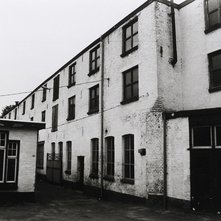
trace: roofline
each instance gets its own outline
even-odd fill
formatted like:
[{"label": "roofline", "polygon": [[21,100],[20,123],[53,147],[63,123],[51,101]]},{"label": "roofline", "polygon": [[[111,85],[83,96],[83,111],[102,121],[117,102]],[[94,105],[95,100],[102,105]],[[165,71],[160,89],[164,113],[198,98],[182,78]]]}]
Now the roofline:
[{"label": "roofline", "polygon": [[[142,10],[154,2],[158,2],[166,5],[171,6],[171,2],[168,0],[147,0],[147,1],[133,11],[121,20],[111,28],[98,38],[89,45],[86,47],[71,59],[61,67],[53,74],[44,81],[38,86],[30,93],[23,99],[12,109],[9,112],[2,116],[3,117],[16,108],[25,100],[32,94],[40,88],[47,82],[53,78],[61,71],[77,59],[87,51],[91,48],[97,44],[102,40],[100,39],[104,39],[114,31],[122,25],[128,20]],[[173,3],[174,7],[179,10],[192,2],[196,0],[187,0],[179,4]]]}]

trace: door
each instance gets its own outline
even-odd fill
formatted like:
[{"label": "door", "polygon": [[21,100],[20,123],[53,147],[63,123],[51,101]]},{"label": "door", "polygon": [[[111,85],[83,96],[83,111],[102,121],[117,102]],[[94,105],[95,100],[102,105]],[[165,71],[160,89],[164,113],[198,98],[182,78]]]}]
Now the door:
[{"label": "door", "polygon": [[63,179],[63,142],[59,142],[59,151],[60,159],[61,163],[60,161],[61,167],[61,171],[60,169],[61,172],[61,176],[60,174],[61,178],[61,182]]},{"label": "door", "polygon": [[79,189],[83,189],[84,185],[84,156],[78,156],[77,160],[78,166],[78,187]]}]

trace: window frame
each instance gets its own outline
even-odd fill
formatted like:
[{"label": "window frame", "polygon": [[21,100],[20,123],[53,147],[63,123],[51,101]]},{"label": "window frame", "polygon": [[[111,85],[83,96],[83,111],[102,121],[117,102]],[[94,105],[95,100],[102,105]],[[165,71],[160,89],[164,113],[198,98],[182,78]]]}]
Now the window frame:
[{"label": "window frame", "polygon": [[37,160],[36,165],[37,169],[44,169],[44,142],[39,142],[37,146],[37,158],[36,162]]},{"label": "window frame", "polygon": [[17,108],[15,108],[14,115],[14,120],[18,119],[17,118]]},{"label": "window frame", "polygon": [[34,109],[35,103],[35,93],[33,93],[31,97],[31,110]]},{"label": "window frame", "polygon": [[[68,71],[69,71],[68,78],[68,88],[69,88],[75,85],[76,83],[76,62],[74,62],[74,63],[70,65]],[[73,83],[72,81],[73,78]]]},{"label": "window frame", "polygon": [[[67,121],[75,119],[76,104],[76,96],[75,95],[69,98],[68,99],[68,114]],[[71,100],[74,99],[74,104],[71,104]]]},{"label": "window frame", "polygon": [[66,152],[67,160],[66,169],[65,173],[67,174],[71,174],[72,160],[72,141],[67,141],[66,144]]},{"label": "window frame", "polygon": [[105,151],[106,155],[105,153],[106,159],[106,172],[105,170],[106,175],[105,178],[112,178],[113,180],[114,182],[114,179],[113,179],[115,174],[115,140],[113,136],[109,136],[105,138]]},{"label": "window frame", "polygon": [[[123,75],[123,99],[121,103],[121,104],[125,104],[139,100],[139,69],[138,65],[135,66],[127,70],[122,73]],[[126,89],[127,87],[131,87],[131,96],[130,98],[126,98]],[[126,84],[126,75],[129,74],[131,75],[131,82],[130,84]],[[134,81],[133,83],[134,75],[133,77],[134,70],[136,70],[137,68],[137,81]],[[137,96],[132,95],[134,94],[134,85],[137,84]]]},{"label": "window frame", "polygon": [[221,83],[219,86],[215,86],[214,88],[213,83],[214,85],[213,81],[213,78],[214,72],[220,70],[221,72],[221,69],[215,69],[214,71],[213,66],[212,60],[214,56],[219,55],[221,56],[221,49],[216,51],[215,51],[208,54],[209,70],[209,92],[213,92],[220,91],[221,89]]},{"label": "window frame", "polygon": [[55,104],[52,108],[52,127],[51,132],[54,132],[58,130],[58,107],[59,109],[58,103],[56,106]]},{"label": "window frame", "polygon": [[90,177],[93,178],[98,178],[99,176],[98,177],[99,171],[99,139],[97,138],[92,138],[91,141],[91,172]]},{"label": "window frame", "polygon": [[[90,49],[89,56],[89,72],[88,76],[90,76],[98,72],[100,68],[101,53],[100,50],[100,44],[99,44],[96,46],[91,50]],[[92,66],[93,61],[95,63],[95,67],[93,69]],[[94,52],[95,53],[95,57],[93,60],[92,56]]]},{"label": "window frame", "polygon": [[42,88],[43,88],[42,93],[42,102],[46,101],[47,95],[47,84],[44,84]]},{"label": "window frame", "polygon": [[24,115],[26,111],[26,100],[25,102],[24,100],[23,105],[22,115]]},{"label": "window frame", "polygon": [[[89,114],[87,115],[95,113],[99,112],[99,97],[100,91],[99,93],[100,87],[99,89],[99,84],[98,84],[90,88],[89,89],[89,110],[87,114]],[[95,96],[93,99],[92,96],[94,92]]]},{"label": "window frame", "polygon": [[45,110],[41,112],[41,120],[42,122],[46,122],[46,111]]},{"label": "window frame", "polygon": [[[133,40],[134,36],[138,35],[138,38],[139,36],[139,34],[138,17],[136,17],[130,21],[122,27],[122,52],[121,57],[124,57],[133,52],[137,50],[138,48],[139,42],[139,38],[138,39],[138,45],[135,45],[134,47],[134,42]],[[127,40],[128,40],[131,39],[131,43],[132,45],[131,49],[127,50],[126,49],[126,44]],[[126,32],[129,27],[131,27],[131,35],[128,37],[126,37]],[[134,33],[133,30],[133,26],[137,21],[137,28],[138,26],[137,32]]]},{"label": "window frame", "polygon": [[60,75],[57,75],[53,80],[53,101],[57,101],[55,100],[59,99],[59,94],[60,80]]}]

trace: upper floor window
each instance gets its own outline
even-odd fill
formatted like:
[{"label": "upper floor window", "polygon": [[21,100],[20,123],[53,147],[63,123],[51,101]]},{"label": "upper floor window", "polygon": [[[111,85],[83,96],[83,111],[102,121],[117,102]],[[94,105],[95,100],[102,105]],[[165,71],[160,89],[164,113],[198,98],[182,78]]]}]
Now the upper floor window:
[{"label": "upper floor window", "polygon": [[114,145],[114,137],[107,137],[106,139],[105,137],[106,143],[106,175],[112,177],[114,176],[114,164],[115,158],[114,154],[115,156]]},{"label": "upper floor window", "polygon": [[42,87],[43,89],[42,97],[42,101],[43,103],[46,99],[47,93],[47,84],[46,84]]},{"label": "upper floor window", "polygon": [[14,114],[14,118],[16,121],[17,117],[17,108],[15,108]]},{"label": "upper floor window", "polygon": [[59,81],[60,77],[58,74],[58,76],[54,78],[53,87],[53,101],[57,100],[59,97]]},{"label": "upper floor window", "polygon": [[70,120],[75,118],[75,96],[72,96],[72,97],[68,99],[68,116],[67,120]]},{"label": "upper floor window", "polygon": [[219,27],[221,27],[221,0],[205,0],[205,9],[206,27],[206,32],[212,31],[213,30]]},{"label": "upper floor window", "polygon": [[35,104],[35,94],[32,94],[31,99],[31,109],[33,109]]},{"label": "upper floor window", "polygon": [[26,101],[24,101],[23,104],[23,110],[22,114],[24,115],[26,110]]},{"label": "upper floor window", "polygon": [[98,70],[99,72],[100,60],[100,45],[98,45],[90,51],[90,59],[89,70],[89,74],[88,74],[89,76],[95,74]]},{"label": "upper floor window", "polygon": [[71,86],[75,85],[76,81],[76,63],[73,64],[69,66],[69,78],[68,87],[72,87]]},{"label": "upper floor window", "polygon": [[122,56],[124,56],[132,52],[133,51],[138,49],[138,19],[137,17],[131,21],[123,27],[123,41]]},{"label": "upper floor window", "polygon": [[46,110],[42,111],[41,120],[43,122],[47,121],[46,120],[46,111],[44,111]]},{"label": "upper floor window", "polygon": [[88,114],[90,114],[95,113],[99,111],[99,85],[100,84],[96,85],[90,88],[89,91],[89,110]]},{"label": "upper floor window", "polygon": [[57,131],[58,123],[58,105],[56,105],[52,107],[52,132]]},{"label": "upper floor window", "polygon": [[98,144],[99,140],[98,138],[95,138],[91,139],[91,147],[92,159],[91,176],[93,176],[97,177],[98,175],[98,167],[99,157],[99,153]]},{"label": "upper floor window", "polygon": [[213,52],[208,55],[209,61],[210,79],[210,87],[209,91],[211,92],[219,90],[221,90],[221,50],[220,50]]},{"label": "upper floor window", "polygon": [[123,104],[138,100],[139,98],[138,78],[138,66],[136,66],[124,72],[123,73],[123,101],[120,103]]},{"label": "upper floor window", "polygon": [[7,118],[11,119],[11,113],[9,113],[9,117]]}]

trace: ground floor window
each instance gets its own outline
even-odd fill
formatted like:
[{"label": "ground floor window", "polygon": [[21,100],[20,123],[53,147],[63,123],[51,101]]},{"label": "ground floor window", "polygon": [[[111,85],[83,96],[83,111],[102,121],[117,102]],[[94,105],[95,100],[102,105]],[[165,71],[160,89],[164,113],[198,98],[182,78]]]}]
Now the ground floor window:
[{"label": "ground floor window", "polygon": [[98,170],[99,154],[99,148],[98,144],[99,140],[98,138],[95,138],[91,139],[91,150],[92,158],[91,171],[91,175],[94,176],[98,176]]},{"label": "ground floor window", "polygon": [[43,169],[44,167],[44,142],[40,142],[39,144],[38,142],[37,151],[37,168],[39,169]]},{"label": "ground floor window", "polygon": [[115,155],[114,148],[114,137],[106,137],[106,143],[105,141],[106,147],[106,175],[109,176],[113,177],[114,175],[114,164],[115,158],[114,153]]}]

